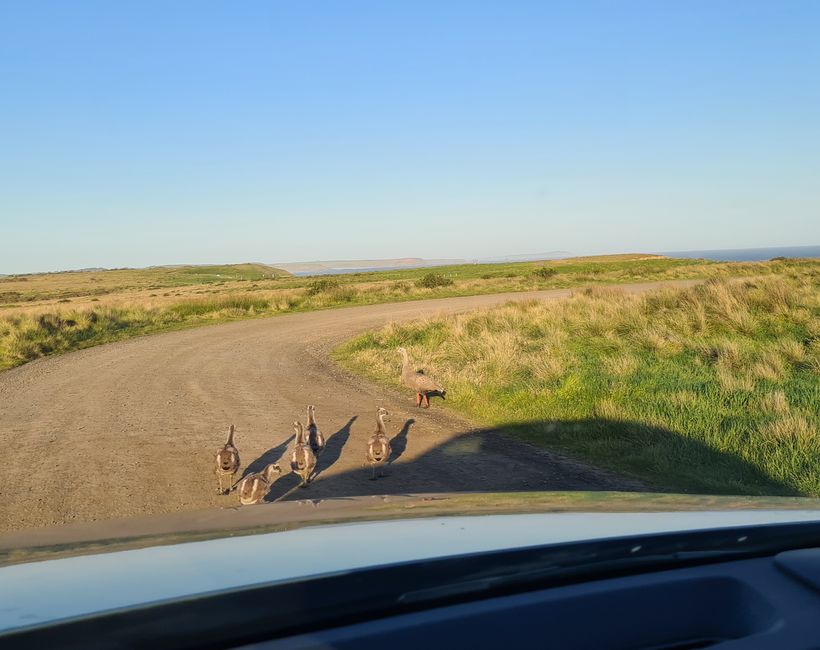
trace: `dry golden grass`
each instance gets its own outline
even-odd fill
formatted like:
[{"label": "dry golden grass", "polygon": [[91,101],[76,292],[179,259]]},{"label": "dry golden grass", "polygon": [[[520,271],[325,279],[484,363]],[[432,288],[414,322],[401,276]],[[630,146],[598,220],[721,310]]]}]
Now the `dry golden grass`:
[{"label": "dry golden grass", "polygon": [[758,378],[774,382],[782,379],[786,371],[786,362],[777,350],[772,349],[764,352],[759,361],[753,364],[751,368],[752,374]]},{"label": "dry golden grass", "polygon": [[639,360],[634,354],[622,353],[611,357],[604,358],[603,363],[604,367],[609,374],[618,377],[626,377],[632,374],[639,366]]},{"label": "dry golden grass", "polygon": [[784,442],[801,445],[813,444],[816,445],[818,433],[817,428],[811,425],[806,417],[800,415],[790,414],[773,421],[762,424],[759,429],[760,433],[766,438],[775,442]]},{"label": "dry golden grass", "polygon": [[760,407],[766,411],[778,414],[783,414],[789,412],[789,406],[787,398],[783,390],[778,389],[770,392],[761,394],[759,400]]},{"label": "dry golden grass", "polygon": [[745,375],[740,375],[736,374],[731,370],[724,367],[717,367],[717,377],[722,387],[728,392],[743,391],[751,392],[755,389],[756,385],[753,378]]}]

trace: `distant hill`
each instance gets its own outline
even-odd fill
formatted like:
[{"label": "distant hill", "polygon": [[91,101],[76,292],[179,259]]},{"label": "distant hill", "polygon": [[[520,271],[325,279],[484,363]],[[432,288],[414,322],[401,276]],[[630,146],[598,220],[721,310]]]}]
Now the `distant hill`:
[{"label": "distant hill", "polygon": [[571,257],[571,253],[564,251],[552,251],[545,253],[503,256],[487,258],[469,259],[429,259],[414,257],[382,259],[348,260],[337,260],[275,263],[277,267],[284,269],[295,275],[326,275],[373,271],[382,271],[421,268],[478,263],[503,263],[562,259]]},{"label": "distant hill", "polygon": [[553,260],[569,258],[574,255],[567,251],[549,251],[549,252],[534,254],[525,254],[501,256],[477,259],[478,263],[500,263],[523,262],[532,261]]},{"label": "distant hill", "polygon": [[431,267],[465,263],[467,261],[460,259],[429,259],[407,257],[403,258],[360,260],[338,260],[276,263],[276,267],[287,270],[294,275],[311,275],[338,274],[371,271],[377,271]]},{"label": "distant hill", "polygon": [[205,282],[213,280],[256,280],[274,277],[291,276],[287,270],[281,268],[259,263],[243,263],[241,264],[211,265],[191,265],[150,267],[145,271],[158,270],[170,271],[176,276],[189,279],[193,282]]}]

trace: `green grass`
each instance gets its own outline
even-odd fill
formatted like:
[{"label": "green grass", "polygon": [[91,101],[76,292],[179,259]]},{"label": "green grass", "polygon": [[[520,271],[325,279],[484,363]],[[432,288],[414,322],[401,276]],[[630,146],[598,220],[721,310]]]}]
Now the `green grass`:
[{"label": "green grass", "polygon": [[487,426],[502,426],[523,439],[647,481],[651,485],[665,489],[722,494],[820,495],[820,262],[786,263],[777,275],[740,280],[717,279],[687,290],[664,290],[641,296],[628,296],[614,287],[591,288],[563,301],[517,303],[494,309],[400,325],[393,324],[344,344],[335,354],[343,365],[384,383],[398,386],[398,345],[408,347],[415,362],[448,386],[447,405]]},{"label": "green grass", "polygon": [[[700,260],[669,259],[655,256],[621,255],[555,261],[484,265],[469,264],[446,267],[353,274],[330,277],[293,277],[265,265],[194,266],[135,270],[93,271],[0,278],[0,371],[38,358],[140,335],[200,325],[345,306],[494,293],[659,280],[800,273],[815,267],[816,263],[804,260],[717,264]],[[10,287],[25,287],[22,302],[3,305],[2,293]],[[56,299],[54,303],[42,304],[44,298]]]},{"label": "green grass", "polygon": [[170,267],[161,277],[166,286],[180,286],[194,284],[201,284],[222,282],[234,280],[245,281],[253,281],[269,279],[277,277],[291,277],[286,271],[261,264],[245,263],[247,264],[223,265]]}]

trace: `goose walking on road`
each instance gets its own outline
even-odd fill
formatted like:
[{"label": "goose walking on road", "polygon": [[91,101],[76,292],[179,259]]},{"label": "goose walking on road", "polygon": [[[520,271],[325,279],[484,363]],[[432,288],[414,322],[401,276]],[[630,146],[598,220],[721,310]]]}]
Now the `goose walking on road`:
[{"label": "goose walking on road", "polygon": [[310,445],[307,435],[301,422],[296,421],[293,425],[296,432],[295,445],[291,455],[291,468],[293,472],[300,476],[301,480],[300,487],[307,487],[316,466],[316,457]]},{"label": "goose walking on road", "polygon": [[311,448],[314,454],[317,458],[325,448],[326,441],[324,436],[318,427],[315,418],[315,406],[310,404],[307,408],[308,414],[308,427],[307,425],[308,440]]},{"label": "goose walking on road", "polygon": [[[240,459],[238,450],[234,444],[235,427],[231,423],[226,444],[217,451],[216,458],[216,472],[219,484],[218,493],[223,494],[227,494],[230,490],[233,480],[233,476],[238,472],[240,465]],[[228,490],[223,489],[223,479],[228,478]]]},{"label": "goose walking on road", "polygon": [[262,470],[262,472],[251,474],[241,480],[237,488],[241,505],[251,505],[261,502],[267,494],[276,477],[281,474],[281,470],[278,464],[271,463]]},{"label": "goose walking on road", "polygon": [[388,411],[382,407],[378,408],[376,416],[376,429],[374,433],[368,441],[366,453],[366,459],[373,469],[372,481],[383,475],[382,469],[388,460],[391,454],[391,447],[385,424],[384,418],[389,415]]}]

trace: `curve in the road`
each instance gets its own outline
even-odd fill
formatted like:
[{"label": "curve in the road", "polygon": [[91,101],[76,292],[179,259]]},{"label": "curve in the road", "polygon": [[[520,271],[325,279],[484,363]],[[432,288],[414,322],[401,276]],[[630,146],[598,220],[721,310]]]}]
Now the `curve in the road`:
[{"label": "curve in the road", "polygon": [[[383,389],[349,375],[329,361],[328,352],[336,343],[383,323],[496,305],[510,300],[555,299],[570,295],[569,289],[537,292],[488,295],[376,305],[290,315],[154,335],[40,360],[0,374],[0,442],[8,453],[0,489],[0,530],[235,505],[234,498],[216,495],[212,458],[230,422],[235,424],[244,467],[259,468],[287,453],[294,418],[304,417],[305,404],[316,403],[321,428],[330,436],[316,482],[306,490],[297,490],[286,476],[277,483],[273,495],[283,498],[316,498],[382,493],[556,489],[637,489],[640,485],[554,454],[515,441],[496,431],[477,431],[465,420],[435,407],[426,412],[415,409],[410,396]],[[393,414],[397,454],[387,479],[369,482],[360,471],[376,405],[384,404]],[[687,285],[691,282],[624,285],[624,291],[641,292],[664,285]]]}]

